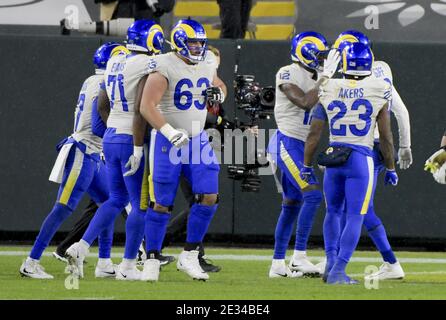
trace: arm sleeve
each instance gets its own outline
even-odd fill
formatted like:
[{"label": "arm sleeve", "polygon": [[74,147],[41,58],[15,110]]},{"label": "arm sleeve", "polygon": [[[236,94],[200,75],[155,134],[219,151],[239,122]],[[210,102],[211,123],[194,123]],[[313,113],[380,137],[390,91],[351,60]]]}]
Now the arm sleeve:
[{"label": "arm sleeve", "polygon": [[392,107],[391,110],[394,114],[397,121],[399,132],[399,148],[411,148],[410,120],[409,113],[405,105],[395,87],[392,87],[392,98],[391,103]]},{"label": "arm sleeve", "polygon": [[318,103],[313,109],[312,114],[312,118],[328,122],[328,118],[325,110],[322,105],[323,104]]}]

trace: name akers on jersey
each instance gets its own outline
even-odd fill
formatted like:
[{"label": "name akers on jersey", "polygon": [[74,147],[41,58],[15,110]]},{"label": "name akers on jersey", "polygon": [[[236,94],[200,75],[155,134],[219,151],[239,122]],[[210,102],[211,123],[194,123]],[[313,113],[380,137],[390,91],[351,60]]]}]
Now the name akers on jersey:
[{"label": "name akers on jersey", "polygon": [[338,96],[338,98],[343,99],[349,98],[350,99],[354,99],[363,98],[364,94],[364,89],[362,88],[348,89],[344,88],[340,88]]}]

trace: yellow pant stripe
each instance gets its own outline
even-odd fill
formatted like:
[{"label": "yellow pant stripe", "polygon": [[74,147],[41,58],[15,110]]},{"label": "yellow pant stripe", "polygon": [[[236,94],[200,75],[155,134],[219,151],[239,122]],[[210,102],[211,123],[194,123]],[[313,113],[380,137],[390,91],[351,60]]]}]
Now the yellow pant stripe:
[{"label": "yellow pant stripe", "polygon": [[148,198],[149,194],[148,183],[148,177],[149,173],[148,166],[148,160],[147,162],[148,156],[148,152],[146,144],[144,147],[144,170],[141,188],[140,205],[140,209],[143,210],[147,210],[148,206]]},{"label": "yellow pant stripe", "polygon": [[60,204],[67,205],[68,202],[70,198],[74,187],[76,183],[80,173],[82,169],[83,159],[84,155],[83,154],[80,150],[76,148],[75,155],[75,156],[71,170],[60,197],[59,202]]},{"label": "yellow pant stripe", "polygon": [[153,129],[151,133],[150,147],[149,156],[149,170],[150,172],[148,178],[149,186],[149,191],[150,201],[152,202],[156,202],[153,180],[154,160],[154,151],[156,139],[156,131]]},{"label": "yellow pant stripe", "polygon": [[308,183],[301,179],[300,175],[300,171],[290,155],[285,148],[282,142],[281,141],[280,148],[280,156],[282,160],[301,189],[307,188],[308,184]]},{"label": "yellow pant stripe", "polygon": [[373,160],[371,157],[367,157],[367,161],[369,177],[366,195],[363,204],[360,214],[363,215],[367,213],[368,211],[369,206],[372,194],[373,187],[374,181],[374,165]]}]

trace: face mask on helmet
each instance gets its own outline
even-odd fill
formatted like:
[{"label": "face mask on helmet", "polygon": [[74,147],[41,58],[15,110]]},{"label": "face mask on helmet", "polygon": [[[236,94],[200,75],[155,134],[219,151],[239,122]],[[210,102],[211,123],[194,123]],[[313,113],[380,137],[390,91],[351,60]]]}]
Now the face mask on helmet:
[{"label": "face mask on helmet", "polygon": [[322,71],[323,67],[323,62],[327,54],[328,47],[325,38],[319,33],[309,31],[311,32],[304,32],[295,36],[292,42],[291,56],[293,61],[297,61],[309,68],[318,71]]},{"label": "face mask on helmet", "polygon": [[189,20],[187,21],[181,21],[173,28],[171,36],[171,43],[172,49],[192,63],[197,63],[205,60],[205,57],[207,49],[207,40],[205,31],[203,27],[196,21]]}]

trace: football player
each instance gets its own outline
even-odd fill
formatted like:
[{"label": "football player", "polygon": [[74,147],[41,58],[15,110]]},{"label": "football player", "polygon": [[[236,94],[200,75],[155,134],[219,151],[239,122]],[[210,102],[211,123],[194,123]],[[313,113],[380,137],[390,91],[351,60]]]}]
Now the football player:
[{"label": "football player", "polygon": [[[53,279],[53,276],[45,272],[39,261],[45,249],[62,223],[74,211],[85,192],[99,205],[108,199],[108,187],[105,175],[105,169],[100,159],[100,153],[102,149],[102,138],[105,128],[96,110],[100,89],[106,64],[110,57],[121,54],[123,48],[119,43],[110,43],[103,44],[95,53],[93,61],[96,67],[95,75],[91,76],[85,80],[81,89],[75,113],[74,128],[72,135],[62,141],[58,146],[59,154],[49,179],[60,184],[56,202],[52,210],[45,219],[29,256],[20,268],[20,272],[23,276],[41,279]],[[99,238],[99,261],[95,272],[98,277],[106,276],[110,273],[114,273],[113,265],[110,259],[110,253],[113,234],[113,228],[102,229]]]},{"label": "football player", "polygon": [[[374,170],[373,151],[375,126],[378,125],[380,145],[386,170],[385,184],[397,185],[398,179],[394,163],[392,132],[390,126],[389,108],[391,96],[391,84],[384,80],[372,77],[373,54],[369,46],[357,42],[345,47],[342,52],[342,72],[345,79],[331,79],[322,85],[320,91],[320,104],[315,108],[309,134],[305,146],[304,167],[301,171],[301,178],[306,181],[314,179],[314,172],[312,167],[313,157],[326,122],[329,121],[330,145],[318,162],[326,166],[324,178],[324,190],[327,208],[323,232],[327,262],[323,278],[330,284],[355,284],[359,282],[350,278],[344,271],[358,243],[364,218],[368,211],[373,194],[374,178]],[[344,213],[346,207],[346,226],[341,230],[340,220]]]},{"label": "football player", "polygon": [[[384,262],[376,273],[368,276],[369,277],[382,280],[389,279],[402,279],[405,275],[403,270],[394,253],[388,240],[386,232],[381,220],[375,213],[374,204],[374,196],[376,188],[376,182],[380,173],[384,171],[385,167],[380,149],[378,130],[376,128],[373,152],[375,181],[372,192],[372,198],[368,212],[364,218],[364,225],[376,247],[381,254]],[[402,170],[408,169],[412,163],[410,124],[409,112],[396,89],[393,83],[393,78],[391,68],[385,61],[374,61],[372,67],[372,73],[370,77],[387,81],[392,87],[392,99],[390,103],[390,109],[395,116],[398,125],[399,135],[398,164]],[[332,47],[341,50],[352,43],[359,42],[371,47],[371,43],[367,36],[360,32],[353,30],[348,30],[340,34]]]},{"label": "football player", "polygon": [[[107,129],[104,135],[103,147],[108,174],[110,190],[110,197],[98,210],[81,240],[68,248],[66,254],[70,264],[82,275],[83,261],[92,243],[101,231],[114,223],[116,217],[130,200],[132,209],[126,221],[126,239],[124,257],[122,262],[119,266],[116,279],[121,280],[140,280],[140,272],[136,266],[136,258],[144,233],[144,220],[148,197],[148,169],[146,164],[148,135],[144,134],[145,122],[135,115],[135,106],[139,106],[142,91],[150,64],[150,56],[161,53],[164,38],[162,28],[152,20],[137,20],[128,28],[126,48],[130,50],[130,54],[117,57],[110,60],[107,66],[104,77],[107,95],[99,97],[109,102],[109,109],[106,103],[101,103],[99,110],[103,119],[107,121]],[[143,133],[141,137],[133,137],[133,127],[134,123],[142,128]],[[141,143],[133,145],[135,139],[141,139]]]},{"label": "football player", "polygon": [[[303,162],[304,147],[311,123],[310,112],[318,100],[318,90],[322,82],[333,76],[339,62],[339,52],[333,50],[322,67],[323,55],[328,48],[326,39],[319,32],[301,32],[292,39],[291,56],[292,64],[283,67],[276,73],[276,102],[274,110],[275,117],[278,128],[277,134],[271,138],[268,149],[271,160],[281,169],[283,194],[282,209],[276,226],[274,254],[269,274],[271,278],[278,277],[295,276],[305,274],[319,274],[319,269],[308,260],[306,253],[306,248],[316,212],[322,199],[322,194],[316,181],[303,181],[299,175]],[[294,253],[288,268],[285,264],[286,251],[296,219],[297,219],[296,241]]]},{"label": "football player", "polygon": [[149,178],[150,204],[146,217],[146,230],[145,235],[148,258],[144,265],[142,279],[148,281],[157,281],[159,277],[159,262],[158,258],[174,201],[180,177],[184,175],[191,185],[195,201],[191,208],[188,220],[186,244],[178,259],[177,268],[194,279],[206,280],[210,277],[202,270],[198,258],[200,245],[217,208],[218,198],[218,183],[219,165],[204,128],[207,113],[206,104],[206,89],[212,86],[220,93],[216,99],[222,99],[226,94],[224,84],[217,76],[215,59],[209,60],[206,55],[207,47],[206,32],[201,24],[193,20],[179,20],[172,30],[170,40],[173,51],[152,59],[151,71],[144,89],[140,112],[153,128],[151,133],[150,148],[150,174]]}]

